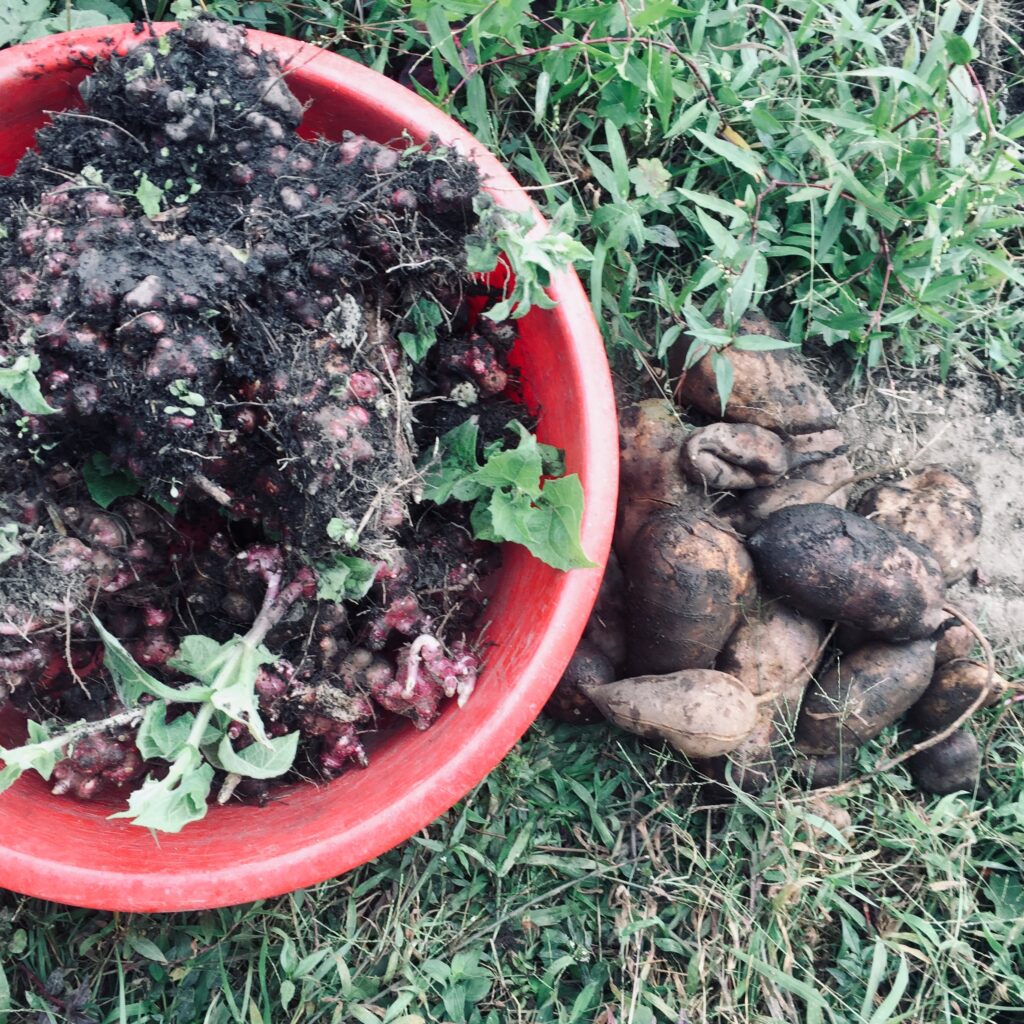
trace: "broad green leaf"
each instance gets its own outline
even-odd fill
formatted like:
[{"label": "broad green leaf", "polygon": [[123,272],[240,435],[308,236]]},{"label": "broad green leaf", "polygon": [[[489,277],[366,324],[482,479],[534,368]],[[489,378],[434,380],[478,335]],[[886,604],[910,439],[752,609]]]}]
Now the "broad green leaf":
[{"label": "broad green leaf", "polygon": [[35,374],[40,370],[40,361],[38,355],[32,354],[18,356],[10,367],[0,367],[0,393],[15,402],[24,412],[34,415],[54,414],[58,411],[47,403],[42,394]]},{"label": "broad green leaf", "polygon": [[142,488],[141,482],[129,471],[115,468],[107,455],[101,452],[94,452],[82,467],[82,476],[90,496],[97,504],[106,510],[118,498],[138,494]]},{"label": "broad green leaf", "polygon": [[259,712],[255,683],[259,669],[262,665],[274,663],[279,659],[262,645],[255,646],[239,635],[223,644],[203,635],[190,635],[183,639],[177,655],[168,662],[169,666],[192,676],[209,687],[209,699],[214,707],[246,726],[257,741],[265,745],[269,742]]},{"label": "broad green leaf", "polygon": [[134,932],[130,932],[125,935],[125,943],[131,950],[146,959],[159,963],[168,963],[167,958],[160,948],[151,940]]},{"label": "broad green leaf", "polygon": [[169,723],[166,719],[167,704],[157,701],[147,707],[136,737],[136,746],[144,759],[159,758],[171,762],[183,751],[195,720],[195,714],[188,712],[182,714]]},{"label": "broad green leaf", "polygon": [[[453,497],[457,500],[471,500],[479,496],[483,489],[478,487],[475,492],[462,497],[454,493],[463,481],[472,476],[479,467],[477,452],[479,430],[476,417],[472,417],[443,435],[438,442],[438,458],[428,461],[424,479],[424,499],[442,505]],[[465,492],[465,488],[460,488],[460,494]]]},{"label": "broad green leaf", "polygon": [[973,48],[967,40],[960,36],[950,36],[946,41],[946,53],[953,64],[961,66],[969,64],[974,59],[975,55]]},{"label": "broad green leaf", "polygon": [[139,184],[135,192],[134,196],[139,203],[147,217],[153,217],[161,212],[164,195],[164,190],[151,181],[144,172],[140,178]]},{"label": "broad green leaf", "polygon": [[0,6],[0,47],[24,41],[30,28],[44,19],[50,10],[47,0],[6,0]]},{"label": "broad green leaf", "polygon": [[798,343],[761,335],[740,335],[731,342],[731,347],[744,351],[767,351],[796,348],[801,348]]},{"label": "broad green leaf", "polygon": [[473,474],[473,482],[488,489],[509,485],[531,496],[540,495],[540,479],[543,473],[541,454],[535,437],[514,420],[508,425],[520,433],[520,441],[516,448],[492,455],[482,467]]},{"label": "broad green leaf", "polygon": [[172,769],[162,780],[150,777],[130,795],[127,809],[109,816],[113,818],[131,818],[133,824],[169,833],[177,833],[188,824],[202,819],[207,814],[207,801],[215,771],[210,765],[203,763],[199,752],[189,746],[176,760]]},{"label": "broad green leaf", "polygon": [[633,185],[636,197],[641,197],[649,195],[656,198],[668,191],[672,176],[659,159],[638,158],[634,167],[629,172],[629,178]]},{"label": "broad green leaf", "polygon": [[618,194],[624,198],[628,197],[630,180],[628,158],[619,132],[615,126],[610,120],[606,120],[604,124],[609,156],[615,179]]},{"label": "broad green leaf", "polygon": [[727,295],[724,311],[724,320],[730,329],[734,329],[753,302],[757,275],[757,259],[755,253],[747,260],[741,272],[733,281]]},{"label": "broad green leaf", "polygon": [[532,553],[548,564],[563,571],[575,568],[590,568],[597,565],[586,556],[580,542],[581,523],[584,505],[584,496],[582,486],[577,475],[573,474],[546,482],[530,523],[531,542],[528,546]]},{"label": "broad green leaf", "polygon": [[715,376],[716,388],[721,405],[721,409],[723,416],[733,387],[733,368],[732,363],[720,350],[713,350],[711,354],[712,366]]},{"label": "broad green leaf", "polygon": [[420,362],[437,341],[436,329],[444,320],[443,313],[437,303],[425,298],[420,298],[412,305],[404,320],[412,329],[399,332],[398,339],[407,355],[415,362]]},{"label": "broad green leaf", "polygon": [[367,594],[375,579],[380,563],[371,561],[355,556],[338,555],[329,563],[320,563],[316,566],[317,578],[317,597],[322,600],[338,602],[347,601],[358,601]]},{"label": "broad green leaf", "polygon": [[23,553],[24,548],[18,539],[19,529],[17,523],[6,523],[0,529],[0,566],[10,559]]},{"label": "broad green leaf", "polygon": [[270,779],[284,774],[290,769],[294,761],[300,734],[297,730],[284,736],[269,739],[269,745],[252,744],[237,751],[233,748],[230,737],[226,735],[221,739],[217,749],[217,758],[224,770],[255,779]]},{"label": "broad green leaf", "polygon": [[126,706],[136,705],[144,693],[171,701],[193,703],[204,701],[210,697],[209,687],[188,686],[179,689],[164,684],[145,671],[134,659],[115,636],[108,631],[94,614],[90,613],[90,618],[99,634],[104,647],[104,665],[111,674],[119,697]]}]

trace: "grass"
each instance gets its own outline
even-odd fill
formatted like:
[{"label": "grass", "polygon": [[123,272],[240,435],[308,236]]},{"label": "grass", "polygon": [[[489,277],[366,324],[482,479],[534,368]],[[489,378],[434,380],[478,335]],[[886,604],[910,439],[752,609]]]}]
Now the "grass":
[{"label": "grass", "polygon": [[[487,1022],[754,1024],[1024,1022],[1024,723],[1019,702],[1002,715],[983,711],[977,729],[989,741],[985,795],[923,799],[899,768],[844,796],[836,809],[788,787],[714,806],[675,757],[606,728],[535,726],[503,764],[450,813],[395,851],[337,880],[273,901],[199,914],[128,916],[71,909],[6,894],[0,919],[0,1020],[71,1022]],[[406,81],[490,142],[548,211],[575,227],[594,255],[579,267],[627,386],[658,374],[685,330],[719,310],[761,303],[798,342],[842,350],[861,368],[902,362],[945,370],[994,372],[1012,389],[1022,376],[1021,263],[1021,50],[1002,4],[821,4],[806,0],[774,5],[623,0],[365,3],[206,0],[218,14],[321,42]],[[43,11],[29,0],[11,0],[8,40],[118,15],[118,4],[85,0]],[[861,754],[867,770],[898,741],[892,730]],[[165,0],[153,0],[154,17],[175,13]]]},{"label": "grass", "polygon": [[[340,879],[273,901],[199,914],[123,915],[78,910],[7,895],[0,938],[14,1019],[31,1007],[48,1021],[294,1022],[602,1022],[811,1022],[1008,1022],[1024,1019],[1024,878],[1024,727],[1019,704],[1002,720],[989,755],[986,796],[923,799],[897,769],[831,805],[790,788],[731,803],[703,805],[701,789],[675,757],[606,728],[536,725],[505,762],[450,813],[401,847]],[[986,712],[978,724],[982,735],[991,734],[998,713]]]}]

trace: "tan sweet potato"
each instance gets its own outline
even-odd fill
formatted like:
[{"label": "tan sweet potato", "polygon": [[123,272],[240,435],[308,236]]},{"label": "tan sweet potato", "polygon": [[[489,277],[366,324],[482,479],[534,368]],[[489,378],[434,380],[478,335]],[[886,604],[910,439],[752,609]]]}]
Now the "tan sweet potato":
[{"label": "tan sweet potato", "polygon": [[627,653],[625,604],[625,579],[619,562],[614,552],[610,552],[597,599],[584,632],[584,638],[594,645],[617,669],[624,666]]},{"label": "tan sweet potato", "polygon": [[665,673],[694,668],[709,668],[739,621],[742,605],[753,596],[754,576],[752,563],[737,536],[706,518],[690,517],[672,511],[652,514],[638,532],[623,567],[627,579],[626,600],[629,651],[628,666],[633,674]]},{"label": "tan sweet potato", "polygon": [[[805,362],[787,350],[747,351],[730,347],[723,350],[723,354],[733,367],[733,387],[723,416],[711,354],[706,355],[682,375],[679,388],[680,398],[709,415],[733,422],[752,423],[768,429],[790,434],[816,432],[836,426],[838,415],[823,387],[812,379]],[[760,311],[749,311],[741,323],[741,333],[783,338],[781,333]]]},{"label": "tan sweet potato", "polygon": [[934,646],[929,640],[900,644],[870,643],[847,655],[838,656],[808,687],[800,713],[796,736],[798,748],[806,754],[832,755],[858,746],[877,736],[887,726],[894,722],[914,704],[929,685],[934,664]]},{"label": "tan sweet potato", "polygon": [[985,694],[985,704],[997,702],[1006,688],[1006,681],[997,674],[993,674],[990,685],[987,665],[964,659],[956,659],[937,667],[928,687],[908,713],[907,722],[914,727],[929,733],[939,732],[949,726],[970,708],[981,695]]},{"label": "tan sweet potato", "polygon": [[690,670],[661,675],[644,675],[603,685],[585,685],[583,690],[607,718],[627,731],[649,738],[666,740],[677,749],[691,757],[700,758],[714,757],[735,748],[757,724],[757,703],[739,682],[726,674],[709,670]]},{"label": "tan sweet potato", "polygon": [[577,724],[588,724],[602,721],[603,715],[582,690],[584,685],[597,685],[614,682],[616,675],[614,667],[596,646],[585,640],[581,640],[554,691],[544,706],[543,711],[545,715],[558,721]]},{"label": "tan sweet potato", "polygon": [[620,440],[620,485],[618,514],[613,547],[620,560],[624,560],[637,530],[653,512],[666,510],[695,511],[703,504],[703,493],[688,482],[679,465],[679,453],[688,431],[672,402],[662,399],[649,399],[624,407],[619,414]]},{"label": "tan sweet potato", "polygon": [[934,554],[942,569],[947,584],[953,583],[967,575],[975,566],[983,515],[978,496],[973,486],[952,472],[936,465],[897,482],[884,483],[870,489],[857,503],[856,512],[908,535],[926,547]]},{"label": "tan sweet potato", "polygon": [[907,762],[912,777],[919,788],[930,794],[944,795],[960,791],[973,792],[978,785],[980,774],[980,752],[976,737],[963,730],[958,730],[932,747],[917,754]]},{"label": "tan sweet potato", "polygon": [[888,528],[831,505],[815,503],[775,511],[746,544],[765,586],[810,616],[847,622],[885,640],[916,639],[932,635],[945,619],[942,610],[945,592],[941,571],[933,556],[917,542]]},{"label": "tan sweet potato", "polygon": [[685,441],[680,452],[680,466],[689,480],[709,490],[741,490],[771,486],[788,468],[788,457],[782,440],[772,432],[752,424],[715,423],[693,431]]}]

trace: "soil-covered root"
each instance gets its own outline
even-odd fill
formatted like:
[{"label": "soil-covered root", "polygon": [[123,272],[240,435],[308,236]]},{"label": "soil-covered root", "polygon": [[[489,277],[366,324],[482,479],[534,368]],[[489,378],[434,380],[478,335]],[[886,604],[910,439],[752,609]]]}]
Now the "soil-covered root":
[{"label": "soil-covered root", "polygon": [[918,700],[928,687],[934,666],[934,644],[927,640],[898,644],[872,642],[846,655],[838,656],[808,687],[799,718],[796,735],[797,745],[803,753],[830,756],[861,745],[879,735],[883,729],[897,720]]},{"label": "soil-covered root", "polygon": [[936,661],[937,666],[956,659],[966,659],[973,653],[976,643],[976,639],[971,629],[959,622],[952,620],[944,626],[937,640]]},{"label": "soil-covered root", "polygon": [[770,486],[780,478],[789,466],[784,444],[778,436],[770,431],[752,424],[715,423],[695,430],[686,439],[680,452],[681,468],[690,481],[710,491],[741,490]]},{"label": "soil-covered root", "polygon": [[943,604],[945,591],[941,570],[932,555],[916,541],[884,526],[824,503],[788,507],[772,514],[746,544],[760,577],[768,589],[811,616],[850,623],[881,639],[896,641],[933,636],[944,620]]},{"label": "soil-covered root", "polygon": [[975,566],[982,522],[982,511],[978,494],[973,486],[957,474],[938,466],[933,466],[898,481],[879,484],[862,496],[855,507],[858,513],[910,536],[930,550],[941,566],[946,583],[951,584],[965,577]]},{"label": "soil-covered root", "polygon": [[979,784],[981,766],[979,745],[974,735],[961,728],[935,745],[911,757],[907,764],[914,781],[919,788],[930,794],[943,795],[961,791],[973,792]]},{"label": "soil-covered root", "polygon": [[853,478],[854,472],[846,453],[848,448],[839,430],[830,429],[813,433],[790,436],[786,440],[787,469],[784,475],[770,486],[748,491],[738,496],[732,505],[723,510],[723,514],[739,532],[748,535],[756,531],[772,513],[791,506],[822,502],[846,509],[852,486],[836,486]]},{"label": "soil-covered root", "polygon": [[662,675],[643,675],[606,684],[586,684],[581,688],[607,718],[627,731],[649,738],[665,740],[682,753],[695,758],[710,758],[732,751],[757,725],[757,702],[739,682],[726,674],[710,670],[689,670]]},{"label": "soil-covered root", "polygon": [[954,659],[937,667],[927,689],[908,711],[907,724],[928,734],[935,734],[950,726],[972,707],[984,693],[985,697],[984,705],[990,706],[999,701],[1007,686],[1006,681],[997,674],[990,674],[987,665],[964,659]]},{"label": "soil-covered root", "polygon": [[745,604],[740,622],[722,650],[716,662],[716,668],[740,680],[754,696],[773,695],[796,707],[817,666],[826,632],[823,622],[805,616],[776,599],[760,598]]},{"label": "soil-covered root", "polygon": [[683,669],[710,668],[739,621],[745,604],[754,597],[754,573],[751,561],[738,537],[706,518],[690,517],[674,512],[660,512],[651,516],[636,536],[623,567],[627,581],[626,603],[629,626],[629,668],[635,674],[667,673]]},{"label": "soil-covered root", "polygon": [[689,432],[673,402],[663,399],[649,399],[623,407],[619,414],[620,475],[619,507],[614,538],[614,549],[620,561],[624,562],[638,530],[653,513],[668,510],[687,512],[698,510],[703,503],[703,491],[689,483],[680,467],[679,454]]},{"label": "soil-covered root", "polygon": [[[723,413],[717,382],[716,364],[710,352],[682,374],[678,389],[679,399],[694,406],[707,415],[733,422],[751,423],[784,434],[812,433],[836,427],[838,414],[820,383],[812,379],[804,362],[786,350],[753,351],[727,347],[718,353],[732,365],[733,387]],[[784,339],[780,331],[760,312],[751,310],[743,318],[740,328],[742,333]]]},{"label": "soil-covered root", "polygon": [[542,708],[545,715],[557,721],[576,724],[592,724],[603,720],[603,715],[584,691],[584,687],[613,683],[616,678],[615,668],[596,645],[583,639],[577,647],[551,696]]}]

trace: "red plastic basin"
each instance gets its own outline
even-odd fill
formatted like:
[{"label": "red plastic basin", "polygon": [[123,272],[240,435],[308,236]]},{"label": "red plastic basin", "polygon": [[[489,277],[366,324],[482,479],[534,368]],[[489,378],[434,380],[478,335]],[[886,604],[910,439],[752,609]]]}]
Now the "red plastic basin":
[{"label": "red plastic basin", "polygon": [[[27,894],[91,908],[150,911],[210,908],[273,896],[338,875],[397,845],[451,807],[499,762],[537,715],[571,655],[595,600],[600,569],[560,573],[510,546],[499,590],[489,611],[491,652],[476,691],[464,709],[452,707],[425,733],[405,728],[374,751],[369,768],[350,772],[328,785],[295,785],[279,791],[268,807],[219,806],[177,835],[158,835],[106,816],[125,802],[87,803],[51,795],[40,778],[27,775],[0,797],[0,885]],[[557,308],[533,311],[522,320],[518,359],[541,411],[539,436],[566,449],[567,470],[580,473],[586,497],[582,542],[591,559],[603,565],[610,545],[617,488],[617,438],[614,402],[604,346],[576,275],[566,272],[552,284]],[[475,158],[495,199],[508,208],[539,213],[510,175],[470,134],[419,97],[369,69],[321,49],[267,33],[250,32],[250,46],[275,50],[289,71],[288,84],[308,107],[302,134],[336,137],[346,128],[385,142],[408,132],[417,143],[433,134]],[[0,173],[9,174],[49,112],[80,105],[77,88],[94,56],[126,50],[147,37],[128,25],[63,34],[0,52]],[[16,718],[8,713],[0,738],[7,743],[24,735]]]}]

